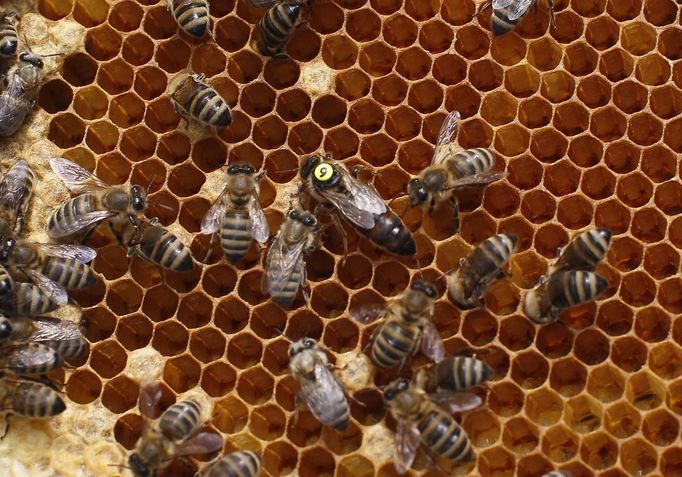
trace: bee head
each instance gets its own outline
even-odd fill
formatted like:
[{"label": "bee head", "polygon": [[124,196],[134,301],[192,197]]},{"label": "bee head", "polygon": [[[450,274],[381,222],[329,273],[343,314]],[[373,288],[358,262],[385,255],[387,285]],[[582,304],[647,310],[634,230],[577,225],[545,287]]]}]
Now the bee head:
[{"label": "bee head", "polygon": [[311,213],[305,211],[301,218],[301,223],[307,227],[311,228],[316,226],[317,224],[317,220],[315,216]]},{"label": "bee head", "polygon": [[412,283],[411,288],[412,290],[423,293],[428,297],[432,299],[437,299],[437,292],[433,284],[423,280],[416,280]]},{"label": "bee head", "polygon": [[147,207],[147,194],[143,187],[137,185],[131,186],[130,202],[132,209],[135,213],[140,214],[144,213]]},{"label": "bee head", "polygon": [[42,59],[39,55],[32,54],[27,52],[22,52],[19,56],[19,62],[27,63],[41,70],[44,66],[44,63]]},{"label": "bee head", "polygon": [[388,385],[384,392],[384,398],[388,401],[395,399],[398,395],[405,391],[409,388],[409,380],[402,378],[395,381]]},{"label": "bee head", "polygon": [[130,468],[134,475],[138,477],[151,477],[151,471],[142,460],[138,454],[135,453],[129,456],[128,463]]},{"label": "bee head", "polygon": [[322,160],[321,156],[317,155],[313,155],[306,158],[300,168],[299,174],[303,180],[307,180],[310,176],[313,170]]},{"label": "bee head", "polygon": [[4,340],[8,338],[10,335],[12,331],[10,320],[8,319],[4,316],[0,315],[0,340]]},{"label": "bee head", "polygon": [[4,263],[8,261],[10,253],[14,246],[16,241],[12,238],[6,238],[0,245],[0,262]]},{"label": "bee head", "polygon": [[289,348],[289,354],[290,358],[293,357],[303,351],[313,349],[316,345],[316,341],[311,338],[303,338],[291,344]]},{"label": "bee head", "polygon": [[414,178],[409,181],[407,191],[410,201],[410,206],[414,207],[415,206],[425,203],[429,198],[429,193],[426,186],[422,180],[418,178]]},{"label": "bee head", "polygon": [[245,174],[250,175],[255,173],[255,169],[252,165],[245,163],[237,163],[229,166],[227,172],[228,175]]}]

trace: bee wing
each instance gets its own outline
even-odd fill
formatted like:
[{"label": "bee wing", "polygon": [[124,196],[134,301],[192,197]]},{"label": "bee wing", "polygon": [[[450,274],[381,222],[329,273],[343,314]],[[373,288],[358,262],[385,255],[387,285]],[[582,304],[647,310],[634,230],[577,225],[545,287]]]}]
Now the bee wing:
[{"label": "bee wing", "polygon": [[201,432],[183,442],[176,447],[175,454],[177,456],[200,454],[208,454],[222,449],[224,441],[220,435],[212,432]]},{"label": "bee wing", "polygon": [[475,408],[481,405],[483,401],[478,395],[471,393],[435,393],[428,396],[439,405],[452,414],[461,413]]},{"label": "bee wing", "polygon": [[378,319],[384,315],[386,308],[386,304],[372,304],[370,305],[362,306],[355,309],[351,310],[351,315],[353,319],[359,323],[363,324],[367,324],[372,322]]},{"label": "bee wing", "polygon": [[300,242],[290,249],[286,248],[278,233],[273,241],[266,260],[265,291],[270,293],[274,290],[281,290],[286,284],[294,270],[305,247],[305,242]]},{"label": "bee wing", "polygon": [[488,184],[504,178],[508,175],[506,171],[487,171],[471,176],[463,177],[459,179],[454,183],[453,187],[457,188],[471,186]]},{"label": "bee wing", "polygon": [[247,0],[250,5],[255,8],[267,8],[272,6],[276,4],[278,0]]},{"label": "bee wing", "polygon": [[535,0],[519,0],[515,2],[511,2],[507,7],[508,11],[508,16],[509,20],[516,20],[522,17],[528,10]]},{"label": "bee wing", "polygon": [[432,160],[432,164],[439,164],[447,154],[449,147],[454,141],[458,131],[459,122],[461,118],[459,111],[451,111],[446,117],[441,127],[438,138],[436,143]]},{"label": "bee wing", "polygon": [[311,380],[306,379],[299,381],[301,388],[301,396],[311,412],[318,421],[326,425],[332,425],[327,416],[320,415],[321,410],[328,409],[333,406],[338,402],[346,399],[343,389],[338,381],[326,365],[321,362],[317,362],[315,366],[315,379]]},{"label": "bee wing", "polygon": [[29,342],[30,343],[12,344],[1,348],[0,353],[2,356],[2,363],[0,363],[0,367],[27,367],[31,368],[54,367],[55,361],[60,359],[55,350],[47,345]]},{"label": "bee wing", "polygon": [[248,206],[249,215],[251,220],[251,226],[255,240],[260,243],[266,243],[269,237],[269,226],[265,215],[260,203],[259,198],[254,194],[249,201]]},{"label": "bee wing", "polygon": [[90,247],[82,245],[52,244],[34,243],[34,245],[43,250],[49,255],[51,256],[70,259],[74,259],[84,263],[92,262],[97,255],[97,251]]},{"label": "bee wing", "polygon": [[152,418],[154,409],[161,399],[162,397],[162,388],[157,384],[147,384],[141,388],[139,396],[139,408],[142,415],[148,418]]},{"label": "bee wing", "polygon": [[209,235],[215,233],[219,230],[225,212],[226,206],[225,202],[223,199],[228,187],[225,187],[219,196],[210,207],[203,218],[201,224],[201,233]]},{"label": "bee wing", "polygon": [[59,305],[64,305],[68,303],[68,295],[66,291],[62,286],[51,280],[37,271],[36,270],[28,269],[26,271],[33,281],[41,290],[45,294],[54,302]]},{"label": "bee wing", "polygon": [[10,74],[6,89],[2,94],[4,100],[0,102],[0,118],[3,118],[3,122],[9,125],[15,124],[33,108],[34,100],[27,96],[24,90],[23,82],[17,73]]},{"label": "bee wing", "polygon": [[70,191],[75,194],[91,191],[108,187],[108,185],[103,182],[93,174],[81,166],[69,160],[59,157],[50,158],[50,164],[54,172],[59,176]]},{"label": "bee wing", "polygon": [[30,199],[32,195],[32,190],[27,197],[24,193],[29,192],[26,188],[28,178],[24,171],[31,170],[25,160],[20,160],[11,167],[0,184],[0,208],[11,210],[17,215],[25,215],[30,205]]},{"label": "bee wing", "polygon": [[422,333],[421,348],[422,353],[431,359],[433,362],[438,363],[445,358],[445,349],[437,329],[432,322],[427,322],[423,327]]},{"label": "bee wing", "polygon": [[512,4],[515,0],[493,0],[492,3],[492,8],[494,9],[498,9],[505,8]]},{"label": "bee wing", "polygon": [[399,473],[403,474],[407,472],[413,464],[420,442],[420,435],[418,430],[415,426],[411,426],[402,422],[398,422],[396,430],[396,453],[395,466]]},{"label": "bee wing", "polygon": [[33,342],[50,341],[64,341],[81,338],[82,334],[77,323],[66,320],[62,320],[51,317],[37,317],[32,319],[35,329],[30,338]]},{"label": "bee wing", "polygon": [[375,214],[383,214],[388,209],[384,201],[373,186],[368,183],[362,183],[349,174],[344,168],[343,179],[350,196],[358,209]]},{"label": "bee wing", "polygon": [[115,214],[115,212],[107,210],[100,210],[73,216],[68,224],[59,224],[62,225],[56,232],[55,229],[48,229],[48,235],[52,238],[58,239],[68,237],[82,231],[86,228]]},{"label": "bee wing", "polygon": [[374,214],[365,210],[358,208],[357,204],[350,198],[344,194],[332,191],[324,191],[324,197],[338,209],[344,217],[356,226],[362,229],[371,229],[375,226]]}]

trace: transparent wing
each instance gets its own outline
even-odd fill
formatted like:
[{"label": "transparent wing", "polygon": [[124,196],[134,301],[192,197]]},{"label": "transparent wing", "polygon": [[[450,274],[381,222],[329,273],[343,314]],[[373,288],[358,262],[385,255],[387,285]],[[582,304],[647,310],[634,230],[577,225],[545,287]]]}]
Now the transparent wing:
[{"label": "transparent wing", "polygon": [[520,18],[527,12],[530,7],[536,0],[517,0],[516,2],[512,2],[508,7],[508,16],[509,20],[515,20]]},{"label": "transparent wing", "polygon": [[344,217],[356,226],[362,229],[371,229],[375,226],[374,214],[365,210],[359,209],[356,204],[351,198],[344,194],[333,191],[325,191],[324,196],[331,204],[337,208]]},{"label": "transparent wing", "polygon": [[177,456],[200,454],[208,454],[222,449],[223,445],[223,438],[218,434],[211,432],[201,432],[182,443],[176,447],[175,454]]},{"label": "transparent wing", "polygon": [[457,188],[478,185],[483,185],[491,183],[504,178],[508,175],[506,171],[486,171],[476,175],[463,177],[459,179],[454,183],[453,187]]},{"label": "transparent wing", "polygon": [[20,160],[11,167],[0,184],[0,208],[13,211],[17,216],[26,214],[30,205],[30,200],[32,196],[32,191],[27,186],[30,180],[35,176],[25,160]]},{"label": "transparent wing", "polygon": [[461,116],[458,111],[451,111],[446,117],[441,127],[438,138],[436,143],[432,160],[432,164],[439,164],[447,154],[449,147],[455,140],[458,130],[459,123]]},{"label": "transparent wing", "polygon": [[343,180],[350,196],[358,209],[366,211],[375,214],[382,214],[387,211],[387,206],[374,187],[370,184],[360,182],[349,174],[344,168]]},{"label": "transparent wing", "polygon": [[68,303],[68,295],[66,291],[62,286],[43,275],[35,270],[29,269],[25,271],[31,278],[31,279],[41,290],[45,294],[55,303],[59,305],[64,305]]},{"label": "transparent wing", "polygon": [[16,73],[10,74],[10,78],[6,88],[0,96],[0,118],[2,118],[2,128],[10,130],[17,130],[26,115],[34,107],[34,100],[26,95],[23,88],[23,82]]},{"label": "transparent wing", "polygon": [[265,281],[266,287],[265,291],[271,294],[275,290],[279,290],[283,289],[297,265],[305,246],[305,242],[302,241],[296,244],[293,248],[289,249],[283,242],[278,234],[273,241],[266,260],[266,279]]},{"label": "transparent wing", "polygon": [[227,187],[225,187],[219,196],[211,206],[203,218],[201,224],[201,233],[209,235],[218,232],[226,209],[226,205],[223,199],[227,189]]},{"label": "transparent wing", "polygon": [[445,358],[445,349],[437,329],[433,323],[429,321],[423,326],[421,344],[421,349],[422,353],[437,364]]},{"label": "transparent wing", "polygon": [[154,414],[154,410],[156,406],[160,401],[162,397],[162,388],[157,384],[147,384],[141,388],[139,396],[139,408],[142,415],[148,418],[152,418]]},{"label": "transparent wing", "polygon": [[414,461],[420,442],[420,435],[418,429],[414,426],[410,426],[402,422],[398,422],[396,430],[396,453],[395,466],[399,473],[404,474],[410,469]]},{"label": "transparent wing", "polygon": [[303,380],[300,382],[301,388],[301,396],[310,410],[319,422],[328,425],[332,424],[330,417],[333,417],[334,413],[329,412],[330,408],[337,405],[341,401],[346,399],[345,395],[341,386],[332,373],[324,363],[318,362],[315,367],[315,380]]},{"label": "transparent wing", "polygon": [[43,250],[47,254],[52,256],[70,259],[74,259],[84,263],[88,263],[95,259],[97,255],[97,251],[90,247],[82,245],[54,244],[34,243],[33,245]]},{"label": "transparent wing", "polygon": [[50,164],[54,172],[59,176],[70,191],[75,194],[91,191],[108,187],[108,185],[103,182],[93,174],[81,166],[69,160],[58,157],[50,158]]},{"label": "transparent wing", "polygon": [[64,341],[81,338],[83,336],[77,323],[66,320],[62,320],[50,317],[37,317],[32,319],[35,330],[31,335],[30,339],[35,342],[46,341]]},{"label": "transparent wing", "polygon": [[356,309],[351,310],[351,315],[353,319],[359,323],[364,324],[372,323],[374,321],[380,318],[385,314],[386,308],[386,304],[372,304],[354,308]]},{"label": "transparent wing", "polygon": [[277,0],[247,0],[250,5],[255,8],[266,8],[270,7],[274,5],[279,1]]},{"label": "transparent wing", "polygon": [[48,235],[52,238],[62,238],[71,236],[80,232],[86,228],[94,224],[112,216],[115,212],[107,210],[102,210],[73,216],[71,221],[67,224],[59,224],[62,226],[57,229],[52,228],[48,230]]},{"label": "transparent wing", "polygon": [[0,362],[0,367],[33,368],[53,369],[55,365],[60,359],[55,350],[48,346],[38,343],[25,343],[6,346],[1,349],[2,360]]},{"label": "transparent wing", "polygon": [[258,197],[255,194],[249,201],[248,206],[249,214],[251,221],[251,226],[254,239],[260,243],[266,243],[269,237],[269,226],[266,217],[262,208]]},{"label": "transparent wing", "polygon": [[470,393],[435,393],[428,395],[432,400],[452,414],[460,413],[479,407],[482,403],[482,399],[477,395]]},{"label": "transparent wing", "polygon": [[492,0],[492,5],[493,9],[496,9],[505,8],[512,4],[515,0]]}]

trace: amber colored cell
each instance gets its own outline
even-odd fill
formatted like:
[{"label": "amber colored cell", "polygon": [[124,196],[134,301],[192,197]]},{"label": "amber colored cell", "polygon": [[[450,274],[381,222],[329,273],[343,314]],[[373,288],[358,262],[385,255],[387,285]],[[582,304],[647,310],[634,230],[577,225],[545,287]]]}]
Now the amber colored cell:
[{"label": "amber colored cell", "polygon": [[177,25],[175,22],[169,9],[160,5],[147,11],[143,24],[144,30],[155,40],[168,38],[177,32]]},{"label": "amber colored cell", "polygon": [[667,58],[672,60],[679,59],[682,55],[681,46],[679,43],[680,37],[680,33],[679,29],[673,28],[668,28],[661,32],[659,37],[658,50]]},{"label": "amber colored cell", "polygon": [[577,189],[580,178],[580,172],[572,165],[570,161],[560,161],[546,168],[545,171],[544,185],[554,196],[559,197],[572,193]]},{"label": "amber colored cell", "polygon": [[113,150],[118,142],[119,138],[119,131],[115,126],[105,121],[101,121],[96,123],[91,124],[85,137],[86,143],[94,152],[102,154]]},{"label": "amber colored cell", "polygon": [[593,48],[583,43],[578,43],[569,46],[565,51],[563,63],[567,71],[571,74],[577,76],[584,76],[591,73],[596,69],[598,60],[598,54]]},{"label": "amber colored cell", "polygon": [[619,199],[623,201],[623,203],[634,208],[641,207],[649,202],[653,193],[653,186],[649,180],[641,173],[634,173],[620,179],[618,183],[617,192]]},{"label": "amber colored cell", "polygon": [[263,451],[262,460],[263,468],[267,470],[272,476],[282,476],[290,474],[296,468],[298,460],[298,455],[296,449],[290,444],[285,441],[279,441],[267,445]]},{"label": "amber colored cell", "polygon": [[607,407],[604,417],[604,426],[609,433],[618,438],[626,438],[637,432],[640,428],[641,422],[641,417],[638,411],[628,403],[622,401]]},{"label": "amber colored cell", "polygon": [[614,108],[610,107],[605,108],[593,114],[590,120],[590,130],[595,136],[603,141],[610,142],[620,138],[626,133],[626,120],[624,116]]},{"label": "amber colored cell", "polygon": [[587,378],[587,370],[583,365],[574,359],[569,357],[554,362],[550,374],[550,383],[551,387],[564,396],[568,397],[573,396],[581,392],[585,386]]},{"label": "amber colored cell", "polygon": [[542,441],[542,452],[556,462],[564,462],[571,459],[577,454],[580,441],[577,435],[564,426],[558,425],[549,429],[544,433]]},{"label": "amber colored cell", "polygon": [[66,110],[71,103],[73,96],[72,88],[65,82],[59,79],[55,79],[46,83],[41,87],[38,98],[38,103],[41,108],[51,114]]},{"label": "amber colored cell", "polygon": [[99,249],[94,263],[94,267],[97,272],[102,274],[109,280],[120,278],[127,270],[127,262],[126,253],[123,248],[116,245],[112,245]]},{"label": "amber colored cell", "polygon": [[[354,64],[358,56],[358,51],[357,46],[346,38],[341,36],[336,36],[325,39],[322,46],[321,53],[323,59],[328,66],[337,70],[342,70],[348,68]],[[296,56],[292,54],[295,59]]]},{"label": "amber colored cell", "polygon": [[109,118],[118,126],[122,128],[126,128],[134,125],[138,123],[142,120],[144,114],[145,108],[144,104],[140,98],[133,93],[126,93],[113,99],[109,108]]},{"label": "amber colored cell", "polygon": [[442,21],[434,20],[422,25],[419,34],[419,43],[423,48],[432,53],[440,53],[446,51],[452,45],[454,37],[454,33],[452,29]]},{"label": "amber colored cell", "polygon": [[127,350],[132,351],[136,349],[142,348],[148,345],[152,337],[153,329],[153,324],[148,318],[140,314],[128,316],[121,319],[116,329],[116,336],[119,341]]},{"label": "amber colored cell", "polygon": [[39,0],[37,7],[39,13],[48,19],[53,20],[58,20],[66,16],[71,12],[73,5],[73,0]]},{"label": "amber colored cell", "polygon": [[[256,121],[253,127],[252,138],[256,145],[263,149],[275,149],[282,146],[286,140],[287,128],[283,121],[275,115],[270,115]],[[304,123],[297,126],[291,130],[289,138],[289,145],[295,149],[304,152],[309,152],[320,144],[321,140],[321,130],[314,125],[309,123]]]},{"label": "amber colored cell", "polygon": [[169,321],[158,325],[155,329],[151,344],[157,350],[164,356],[175,356],[180,354],[186,349],[189,337],[189,333],[185,327],[176,322]]},{"label": "amber colored cell", "polygon": [[421,113],[429,113],[435,111],[441,104],[443,100],[443,94],[440,87],[432,80],[423,80],[425,81],[418,82],[410,86],[408,100],[408,104]]},{"label": "amber colored cell", "polygon": [[[543,355],[553,359],[567,355],[570,351],[573,345],[573,337],[569,328],[558,322],[541,327],[538,331],[535,342],[538,349]],[[577,343],[576,345],[576,356],[577,354]]]},{"label": "amber colored cell", "polygon": [[524,353],[519,354],[513,359],[511,375],[513,380],[520,386],[525,389],[533,389],[539,387],[546,381],[549,370],[549,366],[547,362],[542,356],[532,350]]},{"label": "amber colored cell", "polygon": [[642,272],[632,272],[624,277],[621,287],[620,294],[621,298],[627,303],[634,306],[643,306],[652,302],[656,294],[656,286],[652,279],[646,274]]},{"label": "amber colored cell", "polygon": [[614,88],[614,102],[619,109],[626,113],[634,113],[640,111],[646,106],[648,93],[646,89],[639,83],[632,81],[627,81],[622,83],[621,83]]},{"label": "amber colored cell", "polygon": [[616,82],[626,78],[631,74],[634,68],[634,60],[631,55],[623,50],[616,48],[614,48],[603,54],[600,58],[599,67],[599,71],[611,81]]},{"label": "amber colored cell", "polygon": [[651,349],[648,365],[651,370],[663,379],[672,380],[678,377],[682,372],[682,354],[674,344],[670,343],[663,343]]},{"label": "amber colored cell", "polygon": [[462,423],[463,428],[467,433],[473,445],[480,447],[489,447],[499,440],[501,430],[501,426],[497,417],[490,410],[480,409],[467,414]]},{"label": "amber colored cell", "polygon": [[487,32],[478,27],[471,25],[473,26],[467,26],[458,30],[456,36],[455,47],[456,51],[464,57],[470,60],[474,60],[482,57],[490,50],[490,38]]},{"label": "amber colored cell", "polygon": [[591,222],[593,215],[593,211],[592,204],[582,197],[578,195],[577,195],[560,200],[557,211],[557,218],[562,224],[570,229],[579,229],[585,227]]},{"label": "amber colored cell", "polygon": [[605,163],[611,170],[617,173],[624,174],[632,171],[638,166],[640,158],[640,150],[633,145],[628,141],[620,141],[612,144],[608,146],[605,152]]},{"label": "amber colored cell", "polygon": [[[626,397],[628,401],[640,410],[649,410],[658,407],[663,401],[665,397],[666,391],[674,390],[673,386],[669,386],[665,384],[657,377],[646,371],[642,371],[629,377],[626,389]],[[675,411],[671,405],[667,406]]]},{"label": "amber colored cell", "polygon": [[586,39],[589,44],[598,50],[605,50],[613,46],[618,42],[619,32],[620,32],[618,24],[612,19],[608,17],[603,16],[595,19],[589,22],[586,29]]},{"label": "amber colored cell", "polygon": [[627,442],[623,443],[620,450],[621,462],[625,470],[631,475],[646,475],[655,469],[657,465],[657,457],[655,449],[649,444],[641,439],[634,439]]},{"label": "amber colored cell", "polygon": [[648,441],[655,445],[666,447],[672,444],[679,434],[680,426],[677,418],[665,410],[658,410],[645,416],[642,428],[643,433]]},{"label": "amber colored cell", "polygon": [[122,40],[120,34],[107,25],[102,26],[87,32],[85,40],[85,51],[97,60],[104,61],[114,58],[118,53],[121,47]]},{"label": "amber colored cell", "polygon": [[532,129],[543,127],[549,124],[552,114],[552,108],[551,104],[542,98],[538,97],[533,97],[521,102],[518,113],[520,122],[525,126]]},{"label": "amber colored cell", "polygon": [[143,300],[142,309],[146,316],[147,316],[155,322],[159,322],[167,319],[174,315],[178,304],[178,299],[177,295],[164,285],[160,285],[147,291]]},{"label": "amber colored cell", "polygon": [[650,86],[656,86],[665,84],[670,79],[671,70],[669,62],[656,53],[653,53],[638,60],[636,65],[635,72],[636,78],[643,83]]},{"label": "amber colored cell", "polygon": [[502,84],[503,76],[503,71],[500,66],[489,60],[483,59],[471,64],[469,68],[469,80],[476,89],[482,92],[490,91],[498,87]]},{"label": "amber colored cell", "polygon": [[112,340],[96,344],[92,347],[89,364],[92,369],[103,378],[112,378],[121,372],[125,368],[127,360],[127,355],[125,349],[117,342]]},{"label": "amber colored cell", "polygon": [[590,117],[588,111],[578,104],[568,103],[560,106],[556,109],[553,124],[558,130],[569,136],[572,136],[584,132],[588,126]]},{"label": "amber colored cell", "polygon": [[599,402],[588,396],[583,395],[572,399],[567,403],[564,414],[564,420],[574,431],[582,434],[591,432],[597,429],[601,426],[602,414],[602,408]]},{"label": "amber colored cell", "polygon": [[653,278],[661,279],[675,274],[679,270],[680,260],[679,254],[670,244],[662,243],[647,248],[644,255],[644,268]]},{"label": "amber colored cell", "polygon": [[244,403],[234,395],[230,395],[215,403],[213,411],[213,418],[211,422],[219,431],[230,433],[235,433],[241,431],[245,426],[248,420],[248,409]]},{"label": "amber colored cell", "polygon": [[531,222],[536,224],[546,222],[550,220],[554,217],[556,209],[556,203],[549,193],[535,190],[524,194],[521,204],[521,212],[525,218]]},{"label": "amber colored cell", "polygon": [[647,356],[647,350],[642,342],[632,337],[624,337],[617,340],[612,344],[611,361],[622,369],[627,372],[636,372],[645,364]]},{"label": "amber colored cell", "polygon": [[518,63],[526,57],[527,45],[520,37],[507,35],[503,37],[494,37],[491,43],[490,51],[493,58],[499,63],[508,66],[512,66]]},{"label": "amber colored cell", "polygon": [[387,114],[385,127],[388,134],[397,141],[405,141],[413,138],[418,134],[421,129],[421,119],[418,113],[412,109],[406,106],[402,106],[394,108]]},{"label": "amber colored cell", "polygon": [[605,469],[614,465],[618,457],[618,445],[615,440],[605,433],[601,432],[597,432],[584,437],[581,443],[580,450],[581,459],[592,468],[598,470]]},{"label": "amber colored cell", "polygon": [[557,422],[561,417],[563,406],[561,399],[555,392],[547,388],[542,388],[528,394],[526,398],[525,411],[528,417],[534,422],[543,426],[550,426]]},{"label": "amber colored cell", "polygon": [[625,304],[618,300],[613,300],[602,304],[597,317],[596,324],[610,336],[616,336],[628,333],[632,326],[633,316],[632,310]]},{"label": "amber colored cell", "polygon": [[77,117],[70,113],[64,113],[52,119],[48,133],[48,137],[56,146],[63,148],[73,147],[81,142],[85,134],[85,124]]},{"label": "amber colored cell", "polygon": [[135,407],[138,398],[139,390],[139,385],[134,381],[123,375],[115,378],[105,383],[102,393],[102,404],[111,411],[117,414],[125,412]]},{"label": "amber colored cell", "polygon": [[142,416],[135,414],[127,414],[116,421],[113,430],[113,434],[117,442],[129,450],[133,449],[142,432],[142,428],[144,424],[144,419]]},{"label": "amber colored cell", "polygon": [[230,392],[234,387],[236,380],[236,373],[232,367],[222,362],[216,362],[205,367],[202,373],[201,386],[207,394],[213,397],[218,397],[223,396]]},{"label": "amber colored cell", "polygon": [[537,446],[539,442],[539,429],[524,418],[519,417],[510,420],[505,423],[504,430],[502,436],[502,441],[507,448],[519,453],[527,453],[533,451]]},{"label": "amber colored cell", "polygon": [[670,476],[674,475],[678,472],[682,471],[682,449],[678,447],[670,447],[662,453],[660,464],[661,469],[666,476],[670,475]]},{"label": "amber colored cell", "polygon": [[651,93],[650,103],[652,112],[661,119],[669,119],[679,115],[682,111],[682,92],[677,88],[670,86],[662,86],[662,87],[654,89]]},{"label": "amber colored cell", "polygon": [[634,22],[623,26],[621,34],[621,46],[634,55],[639,56],[649,52],[654,49],[656,42],[656,32],[651,26],[643,22]]},{"label": "amber colored cell", "polygon": [[384,40],[390,45],[397,48],[404,48],[413,44],[417,37],[417,26],[411,19],[406,16],[398,14],[389,18],[384,21],[382,29]]},{"label": "amber colored cell", "polygon": [[[319,37],[313,30],[307,29],[297,29],[290,41],[288,42],[286,51],[292,59],[301,62],[309,62],[320,55],[321,42]],[[334,37],[330,37],[323,48],[323,57],[337,65],[348,64],[353,64],[357,55],[357,48],[345,38],[340,40]],[[331,56],[325,54],[338,47],[338,52],[332,52]]]},{"label": "amber colored cell", "polygon": [[559,63],[561,59],[561,48],[556,42],[549,38],[543,38],[530,43],[528,50],[527,59],[529,63],[539,71],[549,71],[555,68]]},{"label": "amber colored cell", "polygon": [[[95,86],[89,86],[78,91],[75,96],[73,103],[74,110],[80,118],[88,120],[98,119],[105,115],[109,106],[108,98],[102,90]],[[41,104],[44,109],[47,109],[45,105]]]},{"label": "amber colored cell", "polygon": [[85,369],[81,369],[74,372],[69,378],[66,384],[66,394],[70,400],[78,404],[87,404],[92,402],[99,397],[102,387],[101,379],[93,372]]},{"label": "amber colored cell", "polygon": [[433,77],[440,83],[446,85],[453,85],[458,83],[466,77],[467,69],[467,64],[460,56],[445,54],[439,56],[433,64]]}]

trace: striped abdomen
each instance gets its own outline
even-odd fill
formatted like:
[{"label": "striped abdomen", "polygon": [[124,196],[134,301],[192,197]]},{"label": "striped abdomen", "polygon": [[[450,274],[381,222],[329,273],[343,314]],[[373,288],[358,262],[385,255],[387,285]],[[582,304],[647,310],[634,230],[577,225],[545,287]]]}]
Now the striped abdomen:
[{"label": "striped abdomen", "polygon": [[[5,137],[11,136],[17,132],[24,123],[27,116],[31,111],[34,105],[34,102],[31,94],[27,93],[22,97],[11,94],[12,91],[16,91],[20,86],[15,85],[11,86],[7,86],[5,90],[0,95],[0,109],[4,114],[0,119],[0,136]],[[20,81],[16,79],[9,81]]]},{"label": "striped abdomen", "polygon": [[159,238],[154,240],[144,241],[138,246],[138,254],[149,261],[172,271],[185,271],[190,270],[195,266],[189,249],[181,242],[179,238],[169,232],[164,230],[162,234]]},{"label": "striped abdomen", "polygon": [[199,404],[195,401],[191,400],[187,400],[172,405],[163,413],[159,420],[159,428],[165,437],[173,441],[180,441],[185,439],[194,433],[200,427],[201,410]]},{"label": "striped abdomen", "polygon": [[284,307],[288,307],[295,300],[299,287],[301,284],[304,272],[305,262],[302,257],[299,257],[299,262],[294,269],[286,283],[284,285],[282,289],[271,288],[270,291],[272,300]]},{"label": "striped abdomen", "polygon": [[265,56],[274,56],[280,53],[284,48],[288,40],[299,23],[303,8],[299,3],[288,2],[277,4],[268,10],[259,21],[256,28],[259,33],[257,45],[259,52]]},{"label": "striped abdomen", "polygon": [[87,350],[87,342],[82,338],[71,338],[73,339],[49,341],[42,341],[40,342],[52,348],[63,358],[69,360],[80,358]]},{"label": "striped abdomen", "polygon": [[41,383],[22,380],[12,380],[0,382],[0,404],[3,410],[13,412],[20,415],[36,418],[45,418],[54,416],[60,414],[66,409],[66,405],[56,391],[48,386]]},{"label": "striped abdomen", "polygon": [[495,162],[495,157],[492,151],[486,148],[475,148],[456,152],[445,161],[445,165],[454,180],[466,177],[470,177],[490,170]]},{"label": "striped abdomen", "polygon": [[567,308],[591,301],[605,291],[608,285],[607,281],[602,277],[593,272],[577,271],[570,271],[568,272],[560,272],[552,274],[548,283],[550,299],[552,306],[560,309]]},{"label": "striped abdomen", "polygon": [[80,289],[89,287],[95,285],[97,281],[97,276],[89,265],[83,263],[73,258],[52,257],[48,257],[44,262],[40,272],[47,277],[67,289]]},{"label": "striped abdomen", "polygon": [[376,245],[393,254],[404,256],[413,256],[416,252],[416,246],[411,232],[396,214],[389,210],[384,213],[379,215],[375,215],[375,226],[370,229],[364,229],[357,227],[355,228]]},{"label": "striped abdomen", "polygon": [[18,41],[16,25],[16,15],[12,13],[9,13],[4,15],[0,21],[0,56],[9,58],[15,56],[17,51]]},{"label": "striped abdomen", "polygon": [[220,235],[221,245],[225,256],[231,263],[237,263],[243,259],[249,248],[253,239],[252,223],[247,209],[231,209],[224,214],[220,229]]},{"label": "striped abdomen", "polygon": [[9,213],[18,214],[12,219],[14,220],[13,233],[17,236],[21,233],[25,218],[21,214],[28,210],[30,202],[32,198],[35,185],[36,177],[34,172],[25,160],[20,160],[12,166],[6,177],[12,175],[13,177],[11,190],[13,195],[21,200],[17,204],[15,209]]},{"label": "striped abdomen", "polygon": [[68,236],[67,230],[71,229],[76,222],[77,217],[100,210],[99,202],[94,194],[85,193],[69,200],[57,208],[50,217],[48,224],[48,235],[53,238]]},{"label": "striped abdomen", "polygon": [[452,461],[467,461],[473,458],[473,453],[469,439],[466,433],[460,425],[448,414],[429,401],[426,405],[427,410],[417,425],[419,431],[422,444],[426,446],[429,450]]},{"label": "striped abdomen", "polygon": [[430,374],[425,389],[430,394],[438,389],[456,392],[464,392],[475,386],[479,385],[489,380],[492,376],[492,368],[486,363],[475,358],[459,356],[450,356],[425,371]]},{"label": "striped abdomen", "polygon": [[388,319],[379,329],[376,335],[372,348],[372,360],[376,366],[384,368],[389,368],[403,361],[413,349],[418,338],[419,328],[415,325],[398,318]]},{"label": "striped abdomen", "polygon": [[208,470],[201,474],[202,477],[257,477],[260,472],[261,464],[261,460],[259,456],[253,452],[249,451],[239,451],[230,454],[224,457],[211,466]]},{"label": "striped abdomen", "polygon": [[561,254],[556,266],[556,270],[563,270],[567,269],[576,270],[585,270],[594,269],[598,263],[602,260],[610,248],[611,232],[609,228],[597,228],[589,230],[578,235],[566,248]]},{"label": "striped abdomen", "polygon": [[509,261],[515,249],[518,240],[516,236],[511,234],[499,234],[487,239],[477,246],[470,258],[468,259],[472,271],[478,279],[478,282],[486,280],[489,277],[498,273],[501,268]]},{"label": "striped abdomen", "polygon": [[19,375],[39,375],[48,373],[61,367],[63,363],[62,357],[52,348],[44,344],[28,342],[24,344],[7,346],[1,349],[0,367]]},{"label": "striped abdomen", "polygon": [[509,18],[511,12],[511,8],[520,0],[516,0],[508,6],[503,8],[493,9],[491,20],[492,26],[492,31],[495,36],[502,35],[511,31],[525,16],[530,10],[530,6],[536,2],[534,1],[523,14],[513,20]]},{"label": "striped abdomen", "polygon": [[208,28],[209,20],[209,5],[207,0],[170,0],[173,16],[181,29],[190,35],[196,38],[202,38],[205,34]]},{"label": "striped abdomen", "polygon": [[3,301],[0,307],[4,313],[10,316],[34,316],[50,312],[58,308],[58,305],[54,302],[35,285],[23,282],[21,283],[15,283],[13,295]]},{"label": "striped abdomen", "polygon": [[227,104],[214,88],[204,83],[197,83],[193,92],[182,106],[192,117],[201,122],[210,126],[226,126],[230,124],[232,120],[230,110]]}]

